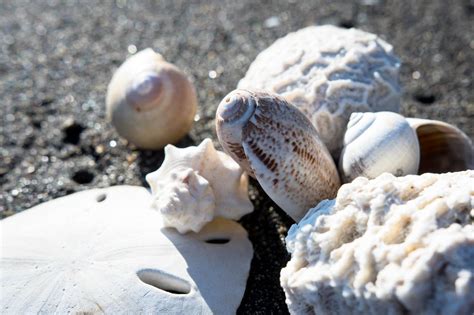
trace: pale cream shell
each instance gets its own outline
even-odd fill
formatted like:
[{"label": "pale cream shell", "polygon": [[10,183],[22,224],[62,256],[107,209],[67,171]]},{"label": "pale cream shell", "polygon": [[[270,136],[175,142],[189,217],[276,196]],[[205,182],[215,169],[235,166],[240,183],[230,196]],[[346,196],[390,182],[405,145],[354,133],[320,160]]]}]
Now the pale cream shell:
[{"label": "pale cream shell", "polygon": [[175,143],[190,131],[197,108],[197,99],[194,87],[185,74],[175,66],[165,61],[161,55],[149,48],[135,54],[124,62],[114,74],[108,87],[106,101],[106,111],[107,117],[112,123],[119,134],[140,148],[149,149],[162,149],[166,144]]}]

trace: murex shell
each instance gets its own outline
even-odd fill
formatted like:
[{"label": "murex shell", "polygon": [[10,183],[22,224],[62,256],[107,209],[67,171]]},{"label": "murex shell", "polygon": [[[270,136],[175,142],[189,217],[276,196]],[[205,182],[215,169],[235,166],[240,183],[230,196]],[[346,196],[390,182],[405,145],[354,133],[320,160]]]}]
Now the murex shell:
[{"label": "murex shell", "polygon": [[219,140],[225,151],[233,158],[252,176],[256,178],[266,193],[285,211],[296,221],[302,218],[308,209],[314,206],[321,200],[334,197],[340,184],[336,167],[332,158],[311,122],[298,109],[281,98],[261,92],[253,92],[245,90],[235,90],[226,96],[218,107],[216,115],[216,127]]},{"label": "murex shell", "polygon": [[238,223],[225,219],[217,219],[208,224],[198,233],[179,234],[176,230],[162,227],[160,213],[150,208],[152,197],[144,187],[116,186],[111,188],[90,190],[74,194],[45,203],[0,221],[1,240],[0,269],[1,314],[175,314],[235,314],[243,296],[253,251],[245,230]]},{"label": "murex shell", "polygon": [[169,144],[165,148],[165,159],[159,169],[147,175],[146,180],[150,184],[154,200],[152,206],[162,214],[164,226],[176,228],[181,234],[190,231],[199,232],[204,225],[211,221],[216,217],[220,217],[237,220],[244,215],[253,211],[253,206],[248,197],[248,177],[241,167],[228,155],[215,149],[210,139],[206,139],[198,146],[193,146],[185,148],[178,148]]},{"label": "murex shell", "polygon": [[474,170],[454,173],[413,175],[402,177],[384,174],[372,180],[361,177],[341,187],[335,200],[327,200],[310,210],[300,223],[291,227],[286,240],[291,259],[281,273],[280,281],[286,295],[286,302],[292,314],[471,314],[474,309],[474,227],[472,223],[474,212]]},{"label": "murex shell", "polygon": [[388,111],[398,112],[400,107],[400,89],[398,78],[400,63],[393,51],[392,46],[374,35],[357,29],[344,29],[329,25],[308,27],[289,34],[278,40],[259,54],[248,70],[245,76],[238,84],[239,89],[261,89],[281,96],[301,110],[310,120],[333,156],[337,158],[341,150],[344,132],[351,112]]},{"label": "murex shell", "polygon": [[175,66],[165,61],[161,55],[149,48],[135,54],[124,62],[114,74],[108,87],[106,100],[107,116],[117,130],[119,134],[139,147],[147,149],[159,149],[170,143],[175,143],[191,129],[197,106],[197,98],[193,85],[182,71]]}]

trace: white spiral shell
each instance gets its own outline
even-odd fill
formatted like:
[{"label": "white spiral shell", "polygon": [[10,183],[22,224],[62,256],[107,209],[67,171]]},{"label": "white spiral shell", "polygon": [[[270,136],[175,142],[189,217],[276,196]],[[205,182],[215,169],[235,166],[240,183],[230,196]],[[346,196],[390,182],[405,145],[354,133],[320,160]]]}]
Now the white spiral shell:
[{"label": "white spiral shell", "polygon": [[148,149],[159,149],[170,143],[175,143],[191,129],[197,106],[197,97],[193,86],[184,73],[173,65],[165,61],[161,55],[149,48],[139,52],[124,62],[115,73],[108,87],[106,102],[107,117],[112,123],[120,135],[141,148]]},{"label": "white spiral shell", "polygon": [[398,114],[390,112],[364,113],[352,113],[344,138],[344,146],[339,161],[339,170],[341,178],[344,182],[350,182],[360,176],[366,177],[370,179],[374,178],[385,172],[398,176],[402,176],[410,174],[417,174],[420,160],[420,149],[416,133],[410,126],[405,118]]}]

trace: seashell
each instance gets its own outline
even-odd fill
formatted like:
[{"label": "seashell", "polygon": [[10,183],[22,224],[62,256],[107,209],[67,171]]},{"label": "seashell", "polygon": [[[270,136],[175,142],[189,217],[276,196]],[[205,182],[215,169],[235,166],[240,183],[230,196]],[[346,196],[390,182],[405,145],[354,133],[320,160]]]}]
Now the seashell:
[{"label": "seashell", "polygon": [[184,73],[173,65],[165,61],[161,55],[149,48],[139,52],[124,62],[114,74],[108,87],[106,101],[107,117],[112,123],[120,135],[141,148],[148,149],[159,149],[170,143],[176,142],[186,134],[191,129],[197,106],[196,94],[193,86]]},{"label": "seashell", "polygon": [[225,151],[233,158],[252,176],[256,178],[266,193],[285,211],[296,221],[302,218],[308,209],[316,204],[321,200],[334,197],[340,184],[336,167],[327,149],[309,120],[296,108],[281,98],[262,92],[256,92],[245,90],[235,90],[227,95],[219,105],[216,114],[216,127],[219,140]]},{"label": "seashell", "polygon": [[343,182],[350,182],[359,176],[366,177],[372,179],[386,172],[399,176],[411,174],[417,174],[420,158],[420,149],[416,133],[410,126],[406,119],[402,116],[398,114],[390,112],[364,113],[352,113],[344,138],[344,146],[339,161],[339,172]]},{"label": "seashell", "polygon": [[234,160],[226,154],[215,149],[210,139],[206,139],[198,146],[193,146],[186,148],[178,148],[169,144],[165,148],[165,158],[160,168],[146,176],[146,180],[150,184],[154,200],[152,206],[162,214],[164,226],[176,228],[181,234],[190,231],[199,232],[205,225],[216,217],[220,217],[237,220],[244,215],[253,211],[253,206],[248,197],[248,176]]},{"label": "seashell", "polygon": [[414,175],[402,177],[385,174],[371,180],[361,177],[341,187],[336,199],[322,202],[315,208],[311,209],[298,225],[293,225],[289,231],[286,243],[292,258],[282,270],[280,280],[285,293],[290,313],[299,314],[470,314],[474,308],[474,226],[472,220],[474,201],[474,170],[455,173]]},{"label": "seashell", "polygon": [[420,145],[420,153],[421,151],[419,174],[430,172],[437,173],[441,173],[461,171],[468,169],[474,169],[474,151],[472,142],[466,134],[454,126],[444,122],[433,120],[414,118],[407,118],[408,122],[416,132]]},{"label": "seashell", "polygon": [[149,208],[153,198],[144,187],[116,186],[111,188],[90,190],[74,194],[45,203],[0,221],[2,239],[0,255],[0,289],[2,293],[1,314],[124,314],[194,314],[198,309],[200,314],[235,314],[243,297],[253,252],[245,230],[238,223],[224,219],[217,219],[205,226],[200,232],[183,235],[172,229],[165,229],[161,223],[161,214]]},{"label": "seashell", "polygon": [[400,97],[399,74],[400,62],[394,54],[392,46],[375,35],[356,29],[344,29],[329,25],[304,28],[279,39],[269,47],[260,53],[250,66],[245,76],[238,84],[239,89],[260,89],[279,95],[302,111],[310,120],[334,158],[337,159],[342,148],[344,132],[352,112],[383,111],[400,112]]}]

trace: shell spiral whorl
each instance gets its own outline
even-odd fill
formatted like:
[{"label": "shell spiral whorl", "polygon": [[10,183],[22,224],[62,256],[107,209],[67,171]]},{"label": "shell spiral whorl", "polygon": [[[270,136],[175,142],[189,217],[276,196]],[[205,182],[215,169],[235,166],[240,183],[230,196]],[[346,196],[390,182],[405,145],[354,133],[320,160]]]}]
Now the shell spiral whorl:
[{"label": "shell spiral whorl", "polygon": [[127,88],[125,94],[126,100],[128,104],[138,111],[147,110],[153,109],[153,105],[159,101],[162,95],[163,91],[163,78],[159,77],[161,76],[155,72],[150,71],[146,71],[139,74],[135,77],[131,83]]},{"label": "shell spiral whorl", "polygon": [[339,177],[332,157],[308,118],[295,107],[279,97],[261,92],[257,92],[245,90],[235,90],[226,96],[219,106],[216,115],[216,127],[219,140],[225,151],[230,155],[252,176],[256,178],[266,193],[284,210],[296,221],[299,221],[310,207],[315,205],[321,200],[334,197],[340,185]]}]

